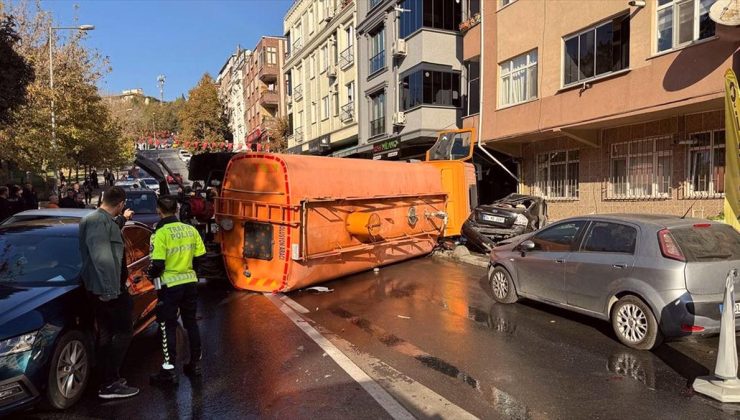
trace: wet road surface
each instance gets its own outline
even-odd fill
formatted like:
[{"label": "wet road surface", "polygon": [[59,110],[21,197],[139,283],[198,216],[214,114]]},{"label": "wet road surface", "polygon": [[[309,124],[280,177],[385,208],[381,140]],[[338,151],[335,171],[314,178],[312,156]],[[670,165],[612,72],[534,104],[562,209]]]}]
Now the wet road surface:
[{"label": "wet road surface", "polygon": [[[485,269],[430,257],[418,259],[324,284],[334,292],[318,294],[304,290],[287,295],[305,308],[308,321],[383,387],[394,388],[392,395],[418,418],[453,418],[451,412],[467,412],[481,418],[545,419],[610,418],[735,418],[740,416],[740,407],[715,402],[692,392],[689,386],[695,377],[713,370],[717,339],[671,342],[650,353],[630,350],[615,340],[608,323],[528,301],[510,305],[494,304],[485,285]],[[37,409],[22,416],[41,419],[77,418],[390,418],[386,411],[311,339],[284,315],[267,296],[234,291],[225,286],[212,284],[201,287],[200,323],[204,345],[204,376],[196,383],[183,376],[177,389],[161,390],[148,385],[148,375],[156,370],[161,360],[155,328],[135,338],[126,363],[125,375],[131,384],[142,387],[142,394],[132,400],[105,402],[96,399],[93,388],[78,406],[62,414]],[[426,409],[419,411],[418,401],[426,398]]]},{"label": "wet road surface", "polygon": [[690,384],[697,375],[706,375],[713,369],[717,339],[707,339],[667,343],[653,353],[634,351],[623,346],[615,338],[608,323],[527,301],[511,305],[494,304],[485,287],[485,270],[440,259],[425,258],[354,276],[350,281],[344,280],[325,284],[335,292],[323,294],[296,292],[290,296],[311,311],[308,316],[324,328],[356,346],[359,351],[368,353],[390,365],[478,417],[489,418],[728,418],[740,416],[740,407],[717,403],[691,391]]}]

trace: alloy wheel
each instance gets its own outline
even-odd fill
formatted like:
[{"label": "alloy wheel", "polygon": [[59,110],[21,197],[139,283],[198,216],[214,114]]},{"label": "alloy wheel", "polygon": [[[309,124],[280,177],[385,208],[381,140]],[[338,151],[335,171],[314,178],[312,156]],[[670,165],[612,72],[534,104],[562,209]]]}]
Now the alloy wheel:
[{"label": "alloy wheel", "polygon": [[493,292],[496,297],[500,299],[505,299],[508,294],[508,281],[504,273],[500,271],[497,271],[492,274],[491,280],[491,284]]},{"label": "alloy wheel", "polygon": [[76,397],[82,390],[89,371],[88,355],[84,345],[80,340],[72,340],[65,345],[61,352],[57,363],[56,372],[56,382],[61,395],[68,399]]},{"label": "alloy wheel", "polygon": [[646,315],[640,307],[631,303],[627,303],[619,308],[617,315],[617,326],[618,330],[623,337],[630,342],[637,343],[643,340],[646,336],[648,332],[648,320]]}]

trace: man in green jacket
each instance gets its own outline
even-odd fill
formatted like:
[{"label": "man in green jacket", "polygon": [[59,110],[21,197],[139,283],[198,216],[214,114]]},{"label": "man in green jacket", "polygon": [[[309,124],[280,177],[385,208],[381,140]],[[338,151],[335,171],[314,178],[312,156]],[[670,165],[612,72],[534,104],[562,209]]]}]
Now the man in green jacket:
[{"label": "man in green jacket", "polygon": [[188,335],[190,346],[190,361],[185,367],[185,373],[191,377],[200,375],[201,345],[199,330],[196,319],[198,278],[194,269],[194,262],[206,253],[204,244],[198,232],[193,226],[180,222],[175,215],[177,211],[177,199],[165,196],[158,199],[157,210],[161,218],[151,239],[151,265],[148,272],[149,278],[153,279],[158,290],[157,319],[160,326],[161,339],[163,347],[164,362],[159,372],[151,377],[151,382],[156,385],[178,384],[178,376],[175,370],[176,356],[176,334],[178,311]]},{"label": "man in green jacket", "polygon": [[[100,349],[103,372],[103,382],[97,396],[104,399],[112,399],[132,397],[139,393],[139,389],[127,385],[125,379],[121,378],[119,371],[124,359],[132,337],[132,300],[122,281],[124,247],[120,224],[125,202],[125,191],[119,187],[112,187],[107,191],[99,208],[82,219],[79,226],[80,250],[82,261],[81,277],[94,311],[94,315],[100,334]],[[133,213],[128,209],[123,216],[129,219]]]}]

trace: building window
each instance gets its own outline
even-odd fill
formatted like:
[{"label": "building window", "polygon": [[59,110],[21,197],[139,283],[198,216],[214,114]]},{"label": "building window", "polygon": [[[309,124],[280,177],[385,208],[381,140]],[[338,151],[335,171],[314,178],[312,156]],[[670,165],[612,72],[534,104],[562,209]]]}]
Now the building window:
[{"label": "building window", "polygon": [[691,142],[688,155],[688,177],[687,184],[689,195],[701,197],[708,196],[720,196],[725,192],[724,185],[725,163],[725,131],[719,131],[698,133],[690,135]]},{"label": "building window", "polygon": [[537,158],[537,178],[536,185],[539,195],[552,199],[558,198],[565,199],[569,199],[578,198],[579,176],[579,150],[566,150],[539,154]]},{"label": "building window", "polygon": [[423,104],[442,106],[449,106],[460,107],[460,76],[458,73],[431,71],[423,69],[414,72],[403,77],[400,83],[401,107],[404,111]]},{"label": "building window", "polygon": [[658,5],[656,14],[657,24],[657,51],[660,52],[681,46],[694,41],[711,37],[715,35],[715,24],[709,17],[709,9],[715,0],[657,0]]},{"label": "building window", "polygon": [[339,94],[338,92],[334,92],[332,96],[334,108],[333,109],[333,113],[334,117],[338,117],[340,108],[339,99]]},{"label": "building window", "polygon": [[310,111],[311,116],[310,114],[311,123],[314,124],[317,122],[318,116],[317,104],[314,100],[311,104]]},{"label": "building window", "polygon": [[376,73],[385,67],[385,34],[384,27],[381,27],[371,34],[370,47],[370,74]]},{"label": "building window", "polygon": [[320,63],[320,69],[321,73],[325,72],[327,68],[329,63],[328,54],[328,45],[324,45],[321,50]]},{"label": "building window", "polygon": [[315,77],[316,65],[316,59],[315,55],[311,55],[309,59],[309,64],[308,62],[309,70],[309,78],[313,79]]},{"label": "building window", "polygon": [[671,136],[640,140],[614,144],[611,146],[610,167],[610,177],[608,193],[609,198],[623,199],[646,198],[666,198],[670,195],[672,163]]},{"label": "building window", "polygon": [[380,4],[383,0],[369,0],[369,9],[371,9],[375,7]]},{"label": "building window", "polygon": [[537,49],[533,51],[523,54],[500,64],[500,73],[501,75],[499,100],[500,106],[504,106],[516,104],[537,98]]},{"label": "building window", "polygon": [[329,96],[324,96],[322,99],[322,120],[324,120],[328,119],[330,115],[330,111]]},{"label": "building window", "polygon": [[504,7],[512,3],[517,0],[499,0],[500,8]]},{"label": "building window", "polygon": [[370,96],[371,105],[370,110],[371,115],[370,122],[370,137],[374,137],[380,135],[385,134],[385,91],[381,91]]},{"label": "building window", "polygon": [[275,47],[267,47],[266,52],[267,50],[267,64],[270,65],[276,65],[277,63],[277,48]]},{"label": "building window", "polygon": [[307,15],[307,19],[308,31],[311,35],[314,31],[314,11],[311,7],[308,11]]},{"label": "building window", "polygon": [[564,39],[564,55],[563,82],[564,86],[591,79],[598,76],[625,69],[629,67],[629,17],[625,15],[599,25]]},{"label": "building window", "polygon": [[468,81],[468,90],[466,115],[472,115],[480,113],[480,62],[476,61],[471,61],[466,64]]},{"label": "building window", "polygon": [[457,31],[462,18],[462,5],[460,1],[437,0],[403,0],[400,7],[408,11],[401,13],[399,25],[399,36],[404,39],[423,27],[435,28],[444,30]]}]

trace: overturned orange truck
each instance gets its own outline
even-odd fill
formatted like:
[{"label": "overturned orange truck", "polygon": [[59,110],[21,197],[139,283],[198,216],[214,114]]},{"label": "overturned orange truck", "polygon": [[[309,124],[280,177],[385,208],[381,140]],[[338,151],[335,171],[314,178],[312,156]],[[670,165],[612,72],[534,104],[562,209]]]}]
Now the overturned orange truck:
[{"label": "overturned orange truck", "polygon": [[475,172],[468,160],[472,157],[475,138],[473,130],[456,130],[441,133],[424,162],[396,162],[297,155],[258,153],[237,154],[229,161],[216,205],[216,220],[220,227],[221,252],[230,282],[237,288],[263,292],[289,291],[381,266],[428,254],[434,249],[440,237],[456,236],[477,200]]}]

